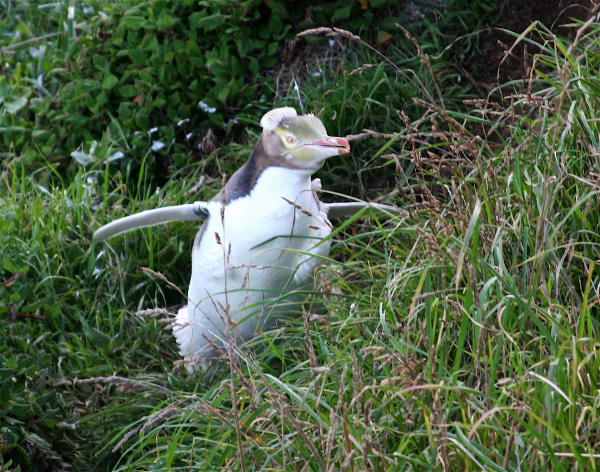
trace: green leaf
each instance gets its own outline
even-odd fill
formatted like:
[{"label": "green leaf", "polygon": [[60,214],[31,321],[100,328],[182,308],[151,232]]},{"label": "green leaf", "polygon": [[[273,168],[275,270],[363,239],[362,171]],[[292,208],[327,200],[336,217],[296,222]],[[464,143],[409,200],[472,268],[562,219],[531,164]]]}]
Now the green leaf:
[{"label": "green leaf", "polygon": [[10,86],[8,85],[4,76],[0,76],[0,103],[2,103],[2,100],[6,97],[7,97],[10,92]]},{"label": "green leaf", "polygon": [[171,15],[168,9],[163,9],[160,14],[157,20],[156,25],[159,30],[167,30],[171,28],[174,24],[178,22],[178,19]]},{"label": "green leaf", "polygon": [[167,97],[167,104],[171,109],[171,107],[175,107],[180,104],[181,100],[180,95],[179,93],[173,93]]},{"label": "green leaf", "polygon": [[224,15],[220,14],[215,14],[201,18],[197,17],[194,13],[190,18],[190,22],[195,26],[199,28],[202,28],[206,31],[211,31],[225,24],[225,19]]},{"label": "green leaf", "polygon": [[102,89],[107,90],[109,90],[113,88],[118,84],[118,80],[116,76],[112,74],[107,74],[104,78],[102,82]]},{"label": "green leaf", "polygon": [[244,38],[244,39],[239,40],[236,42],[236,46],[240,57],[245,57],[251,52],[254,50],[254,45],[253,40],[248,38]]},{"label": "green leaf", "polygon": [[94,92],[98,90],[101,86],[100,82],[90,79],[84,79],[80,81],[79,82],[79,86],[80,85],[83,92]]},{"label": "green leaf", "polygon": [[280,17],[287,18],[291,17],[285,6],[281,4],[281,3],[274,0],[265,0],[265,4],[272,10],[273,14],[275,14]]},{"label": "green leaf", "polygon": [[5,368],[0,368],[0,382],[4,383],[10,376],[14,374],[14,370],[13,369]]},{"label": "green leaf", "polygon": [[278,43],[276,42],[271,42],[268,46],[267,51],[267,55],[270,56],[274,55],[277,52],[278,48]]},{"label": "green leaf", "polygon": [[139,77],[142,81],[143,82],[150,85],[153,84],[153,76],[149,73],[145,71],[141,71]]},{"label": "green leaf", "polygon": [[229,95],[230,91],[228,87],[225,87],[221,89],[218,94],[218,99],[223,102],[225,102],[227,99]]},{"label": "green leaf", "polygon": [[157,30],[155,21],[153,21],[147,20],[142,23],[141,28],[148,31],[153,31]]},{"label": "green leaf", "polygon": [[135,64],[144,66],[147,62],[147,57],[145,53],[141,50],[136,48],[132,49],[129,49],[127,52],[129,56],[131,59]]},{"label": "green leaf", "polygon": [[155,33],[151,33],[153,34],[146,34],[142,40],[142,41],[139,48],[143,51],[148,51],[152,52],[153,51],[157,48],[159,47],[159,43]]},{"label": "green leaf", "polygon": [[27,104],[27,98],[23,97],[19,97],[15,98],[11,97],[4,98],[4,107],[9,114],[14,114],[16,113]]},{"label": "green leaf", "polygon": [[10,387],[12,382],[4,381],[0,387],[0,406],[6,405],[13,395],[12,391]]},{"label": "green leaf", "polygon": [[229,52],[228,43],[226,42],[222,42],[221,45],[219,54],[222,59],[227,59],[229,56]]},{"label": "green leaf", "polygon": [[189,19],[191,25],[197,28],[201,28],[200,27],[202,20],[208,16],[208,13],[204,11],[200,11],[202,12],[197,12],[190,15],[188,19]]},{"label": "green leaf", "polygon": [[269,23],[269,28],[271,32],[280,33],[283,28],[283,24],[281,20],[280,16],[273,13],[271,16]]},{"label": "green leaf", "polygon": [[146,21],[145,17],[141,16],[124,16],[121,20],[120,26],[123,26],[129,29],[136,30],[141,29],[142,25]]},{"label": "green leaf", "polygon": [[136,113],[135,117],[135,121],[138,126],[143,129],[148,128],[149,126],[149,121],[148,116],[146,112],[142,110],[141,110]]},{"label": "green leaf", "polygon": [[14,223],[15,222],[2,219],[0,219],[0,234],[2,234],[7,235],[12,233],[14,229]]},{"label": "green leaf", "polygon": [[337,10],[335,12],[332,17],[332,20],[335,21],[345,20],[349,18],[351,13],[352,4],[350,4]]},{"label": "green leaf", "polygon": [[394,39],[392,35],[383,30],[379,30],[377,33],[377,45],[380,46],[384,45],[386,43],[392,39]]},{"label": "green leaf", "polygon": [[1,267],[12,274],[22,273],[26,272],[26,267],[19,267],[7,256],[5,256],[2,261],[2,263]]},{"label": "green leaf", "polygon": [[119,106],[118,113],[119,119],[124,122],[129,120],[131,117],[131,112],[130,108],[132,104],[130,103],[132,102],[122,102]]},{"label": "green leaf", "polygon": [[259,68],[259,64],[257,60],[253,57],[250,57],[249,60],[249,68],[251,72],[254,76],[258,75]]},{"label": "green leaf", "polygon": [[96,98],[94,107],[94,111],[99,112],[100,112],[101,108],[108,102],[108,95],[106,90],[104,90],[99,94],[98,94]]},{"label": "green leaf", "polygon": [[44,450],[51,450],[51,447],[49,443],[36,434],[34,433],[29,433],[26,435],[26,439],[31,442],[35,444],[40,448]]},{"label": "green leaf", "polygon": [[94,54],[92,60],[95,67],[100,70],[104,70],[106,68],[107,64],[106,58],[98,54]]},{"label": "green leaf", "polygon": [[119,88],[119,92],[121,96],[129,98],[130,97],[134,97],[138,95],[139,93],[138,89],[135,86],[131,85],[126,85]]},{"label": "green leaf", "polygon": [[202,57],[202,54],[199,47],[198,47],[197,43],[189,41],[186,41],[186,46],[188,53],[192,56],[198,57]]},{"label": "green leaf", "polygon": [[91,327],[87,325],[83,325],[83,331],[86,337],[93,345],[95,347],[99,349],[107,349],[110,344],[110,337],[104,333],[95,328]]},{"label": "green leaf", "polygon": [[83,97],[84,101],[86,105],[89,109],[93,109],[95,106],[95,100],[91,95],[87,94],[86,93]]}]

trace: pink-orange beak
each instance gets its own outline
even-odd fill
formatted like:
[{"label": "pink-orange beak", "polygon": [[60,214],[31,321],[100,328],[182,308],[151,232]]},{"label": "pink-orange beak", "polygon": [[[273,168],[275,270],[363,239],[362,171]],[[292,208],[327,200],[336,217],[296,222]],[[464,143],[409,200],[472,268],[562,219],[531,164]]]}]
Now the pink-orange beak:
[{"label": "pink-orange beak", "polygon": [[350,153],[350,146],[347,140],[343,138],[339,137],[331,137],[327,136],[323,138],[309,143],[306,145],[314,145],[332,148],[338,148],[338,155],[342,155]]}]

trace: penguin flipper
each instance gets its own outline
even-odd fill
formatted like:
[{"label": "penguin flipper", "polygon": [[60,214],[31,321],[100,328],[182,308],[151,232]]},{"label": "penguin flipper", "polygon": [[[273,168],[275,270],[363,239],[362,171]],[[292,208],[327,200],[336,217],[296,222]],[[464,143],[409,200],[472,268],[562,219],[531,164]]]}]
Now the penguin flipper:
[{"label": "penguin flipper", "polygon": [[[379,216],[390,218],[401,214],[401,211],[397,208],[391,205],[367,202],[354,202],[332,203],[327,203],[321,202],[327,212],[330,219],[342,219],[353,216],[355,214],[365,209],[373,211]],[[367,215],[370,213],[368,210]]]},{"label": "penguin flipper", "polygon": [[174,221],[202,221],[208,218],[207,202],[195,202],[193,203],[148,210],[116,220],[96,230],[93,236],[94,241],[102,241],[123,234],[132,230],[145,227],[158,225]]}]

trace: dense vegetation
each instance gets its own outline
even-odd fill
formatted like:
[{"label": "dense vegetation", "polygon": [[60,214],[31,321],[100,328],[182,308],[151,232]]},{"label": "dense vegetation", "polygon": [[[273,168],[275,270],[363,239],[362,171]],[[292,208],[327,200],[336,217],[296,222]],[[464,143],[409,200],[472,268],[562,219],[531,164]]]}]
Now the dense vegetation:
[{"label": "dense vegetation", "polygon": [[[495,18],[484,2],[453,1],[445,10],[425,10],[415,1],[410,10],[390,1],[315,3],[309,14],[293,0],[127,2],[79,2],[73,19],[66,3],[1,2],[3,73],[0,77],[0,333],[0,470],[316,470],[598,470],[600,353],[599,331],[600,189],[600,21],[572,22],[573,40],[564,39],[540,23],[513,34],[514,49],[526,45],[533,52],[526,79],[498,85],[487,95],[473,75],[479,35],[468,34]],[[334,201],[342,194],[394,203],[407,212],[397,220],[357,219],[337,225],[332,251],[301,314],[289,324],[252,343],[209,377],[190,377],[173,367],[179,358],[163,312],[141,311],[181,304],[190,273],[189,249],[197,226],[182,222],[140,231],[98,245],[90,239],[94,229],[110,220],[144,209],[208,198],[249,154],[262,112],[276,105],[289,105],[320,115],[331,135],[350,135],[353,157],[331,161],[319,175],[326,189],[321,198]],[[307,29],[330,26],[330,20],[342,29],[301,34]]]}]

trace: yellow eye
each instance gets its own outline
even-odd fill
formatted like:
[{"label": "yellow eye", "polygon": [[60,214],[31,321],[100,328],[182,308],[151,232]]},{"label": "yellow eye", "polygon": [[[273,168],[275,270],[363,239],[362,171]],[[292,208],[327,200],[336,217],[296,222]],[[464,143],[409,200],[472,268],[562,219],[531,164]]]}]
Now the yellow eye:
[{"label": "yellow eye", "polygon": [[290,135],[289,135],[285,137],[285,140],[287,144],[292,145],[296,143],[297,141],[298,140],[294,137]]}]

